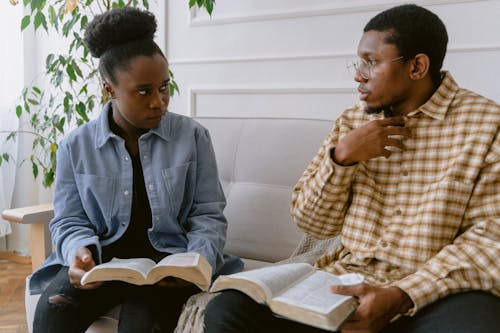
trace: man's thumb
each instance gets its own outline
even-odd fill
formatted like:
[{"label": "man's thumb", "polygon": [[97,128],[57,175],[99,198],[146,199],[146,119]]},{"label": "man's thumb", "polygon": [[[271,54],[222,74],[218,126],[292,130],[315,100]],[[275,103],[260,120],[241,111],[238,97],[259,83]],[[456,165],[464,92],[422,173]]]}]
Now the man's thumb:
[{"label": "man's thumb", "polygon": [[333,293],[343,295],[355,296],[359,291],[358,285],[334,285],[330,286],[330,291]]}]

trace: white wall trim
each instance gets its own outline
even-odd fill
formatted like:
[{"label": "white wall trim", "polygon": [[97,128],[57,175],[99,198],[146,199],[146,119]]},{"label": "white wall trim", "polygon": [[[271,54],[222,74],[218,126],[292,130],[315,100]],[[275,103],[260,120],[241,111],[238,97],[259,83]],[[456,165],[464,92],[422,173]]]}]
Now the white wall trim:
[{"label": "white wall trim", "polygon": [[[355,52],[343,52],[320,53],[314,54],[293,54],[277,56],[236,57],[221,57],[209,58],[187,59],[174,59],[169,61],[170,65],[190,65],[207,64],[230,63],[264,62],[283,61],[315,60],[328,59],[349,59],[355,57]],[[475,45],[471,44],[472,45],[460,45],[448,48],[448,52],[453,54],[458,53],[483,52],[500,52],[500,44]]]},{"label": "white wall trim", "polygon": [[[197,15],[198,9],[193,9],[189,12],[188,23],[189,27],[194,27],[212,25],[233,24],[251,22],[299,18],[347,14],[376,11],[380,11],[390,7],[408,3],[407,1],[380,0],[377,2],[367,0],[353,5],[352,3],[344,4],[337,3],[332,6],[312,8],[296,8],[289,10],[282,9],[278,10],[267,10],[244,15],[231,15],[223,16],[218,14],[213,17],[201,17]],[[487,0],[416,0],[415,3],[425,6],[444,5],[473,2],[489,1]]]},{"label": "white wall trim", "polygon": [[[256,86],[246,86],[242,87],[226,86],[211,86],[204,86],[192,87],[188,89],[188,104],[189,116],[194,117],[198,117],[196,100],[198,95],[256,95],[291,94],[334,94],[357,93],[357,89],[355,87],[345,86],[338,86],[334,87],[330,86],[307,86],[297,87]],[[213,115],[203,115],[203,117],[217,117],[217,113]],[[269,118],[277,118],[270,114]]]}]

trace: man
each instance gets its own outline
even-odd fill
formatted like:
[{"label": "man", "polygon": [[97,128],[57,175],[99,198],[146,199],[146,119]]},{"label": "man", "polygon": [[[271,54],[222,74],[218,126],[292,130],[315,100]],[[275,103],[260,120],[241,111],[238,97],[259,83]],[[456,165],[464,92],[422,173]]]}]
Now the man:
[{"label": "man", "polygon": [[[440,72],[448,40],[445,26],[434,13],[415,5],[404,5],[389,9],[375,16],[366,26],[358,47],[358,59],[353,65],[362,103],[344,112],[337,120],[318,153],[295,187],[292,202],[292,214],[298,226],[314,237],[322,239],[341,235],[341,244],[333,253],[325,253],[316,263],[317,268],[336,274],[355,272],[365,276],[365,283],[352,286],[331,286],[331,292],[355,296],[360,300],[357,310],[342,326],[342,332],[497,332],[500,322],[500,141],[499,135],[500,105],[470,91],[459,88],[449,72]],[[241,293],[229,291],[214,299],[207,308],[205,321],[208,332],[260,332],[275,331],[320,332],[313,328],[273,317],[268,309],[253,302]]]}]

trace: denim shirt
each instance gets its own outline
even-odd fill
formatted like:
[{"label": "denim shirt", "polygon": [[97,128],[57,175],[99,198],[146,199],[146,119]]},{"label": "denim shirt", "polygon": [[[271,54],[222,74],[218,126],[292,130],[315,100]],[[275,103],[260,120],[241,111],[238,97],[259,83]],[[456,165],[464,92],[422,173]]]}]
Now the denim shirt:
[{"label": "denim shirt", "polygon": [[[226,201],[219,181],[214,151],[208,131],[189,117],[167,112],[163,117],[159,126],[142,135],[139,139],[139,151],[147,193],[152,213],[152,226],[148,231],[149,240],[156,250],[169,253],[196,252],[204,256],[212,267],[214,275],[218,273],[232,273],[242,269],[242,262],[238,258],[222,255],[226,238],[227,222],[223,214]],[[57,167],[54,198],[54,217],[49,226],[55,246],[55,251],[33,275],[30,281],[30,293],[40,293],[62,265],[70,266],[75,257],[76,251],[82,247],[94,247],[96,260],[100,263],[102,247],[113,243],[123,235],[129,224],[132,205],[133,171],[131,158],[125,146],[125,141],[110,130],[108,115],[111,109],[109,102],[104,108],[99,118],[79,127],[60,142],[57,157]]]}]

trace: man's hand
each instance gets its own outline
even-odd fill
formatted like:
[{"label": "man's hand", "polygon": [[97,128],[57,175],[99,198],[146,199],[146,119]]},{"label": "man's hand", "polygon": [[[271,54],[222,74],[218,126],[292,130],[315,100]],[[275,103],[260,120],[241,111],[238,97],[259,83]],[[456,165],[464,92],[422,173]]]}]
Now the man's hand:
[{"label": "man's hand", "polygon": [[[401,140],[411,136],[411,131],[404,127],[405,123],[405,119],[402,115],[394,117],[371,121],[362,126],[351,131],[339,141],[336,147],[332,152],[331,156],[334,161],[341,165],[351,165],[361,161],[365,161],[376,157],[383,156],[387,158],[391,155],[391,151],[385,147],[395,147],[402,151],[406,148]],[[400,136],[401,138],[393,137]]]},{"label": "man's hand", "polygon": [[84,286],[81,285],[81,279],[84,274],[91,269],[96,265],[93,259],[91,251],[85,247],[81,247],[76,253],[75,258],[70,267],[68,272],[71,284],[76,288],[83,289],[94,289],[100,286],[104,282],[96,282],[87,284]]},{"label": "man's hand", "polygon": [[374,333],[379,331],[387,325],[392,318],[399,314],[406,313],[409,309],[413,307],[413,303],[407,294],[397,287],[381,287],[371,286],[364,283],[350,286],[331,286],[330,288],[333,293],[357,297],[359,301],[359,305],[354,314],[346,321],[342,327],[342,333]]}]

